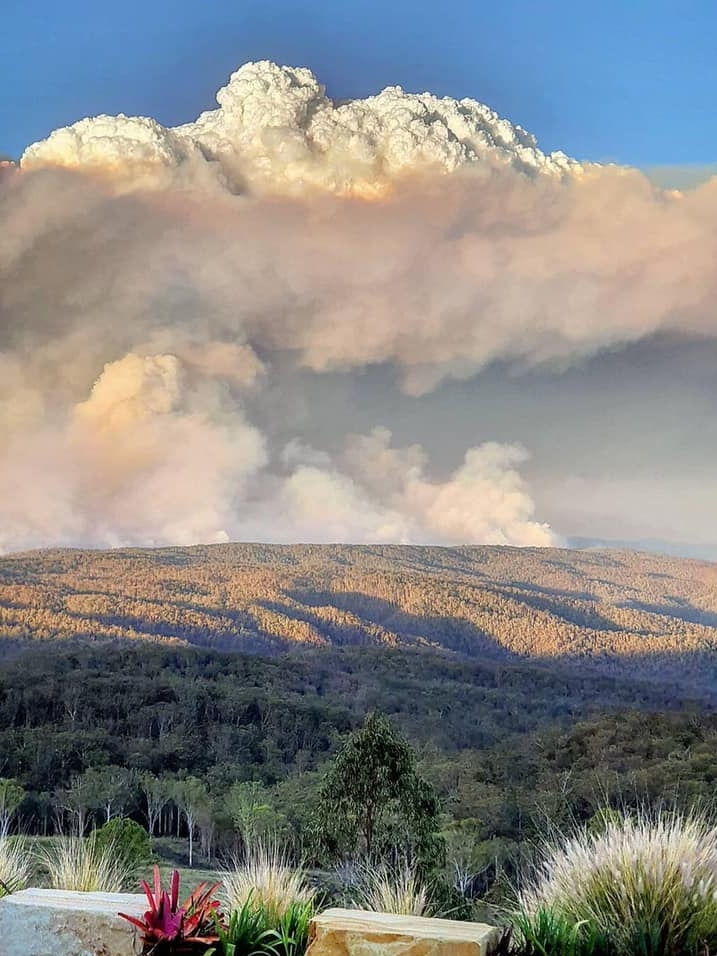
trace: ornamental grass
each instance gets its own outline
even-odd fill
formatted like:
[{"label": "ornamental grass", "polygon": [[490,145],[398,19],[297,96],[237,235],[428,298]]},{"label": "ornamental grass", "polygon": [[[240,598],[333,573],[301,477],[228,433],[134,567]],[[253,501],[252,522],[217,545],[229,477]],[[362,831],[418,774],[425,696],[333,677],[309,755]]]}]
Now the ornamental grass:
[{"label": "ornamental grass", "polygon": [[247,848],[242,857],[235,859],[221,875],[223,900],[227,911],[240,911],[248,901],[264,911],[268,925],[278,926],[287,913],[291,912],[297,904],[311,904],[315,896],[315,890],[308,881],[306,871],[300,866],[293,865],[289,856],[279,843],[260,840]]},{"label": "ornamental grass", "polygon": [[676,812],[655,814],[643,812],[631,817],[608,817],[601,832],[582,832],[556,845],[546,847],[534,876],[520,894],[516,928],[523,941],[525,954],[564,953],[576,956],[688,956],[717,951],[717,830],[702,815],[684,815]]},{"label": "ornamental grass", "polygon": [[33,869],[32,862],[27,843],[23,837],[9,836],[0,837],[0,898],[27,887]]},{"label": "ornamental grass", "polygon": [[49,888],[72,891],[119,893],[130,887],[134,881],[134,868],[112,842],[99,842],[94,831],[87,837],[68,837],[38,852],[38,860],[46,871]]}]

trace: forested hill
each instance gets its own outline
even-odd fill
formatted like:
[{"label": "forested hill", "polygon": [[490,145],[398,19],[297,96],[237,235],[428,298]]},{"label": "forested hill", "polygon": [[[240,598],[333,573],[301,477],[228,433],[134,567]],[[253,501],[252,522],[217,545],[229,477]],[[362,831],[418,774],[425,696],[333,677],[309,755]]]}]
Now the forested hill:
[{"label": "forested hill", "polygon": [[717,691],[717,564],[624,551],[584,551],[495,547],[297,546],[234,544],[171,549],[98,551],[58,550],[27,553],[0,558],[0,642],[7,652],[30,641],[81,639],[171,641],[219,649],[276,653],[295,645],[421,645],[482,659],[561,658],[563,663],[669,681],[700,693]]}]

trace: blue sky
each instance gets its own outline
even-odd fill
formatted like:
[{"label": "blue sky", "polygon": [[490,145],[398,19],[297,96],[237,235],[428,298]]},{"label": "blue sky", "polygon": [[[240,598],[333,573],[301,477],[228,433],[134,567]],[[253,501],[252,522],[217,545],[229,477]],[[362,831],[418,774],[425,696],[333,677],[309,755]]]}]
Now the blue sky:
[{"label": "blue sky", "polygon": [[713,0],[608,0],[577,4],[572,0],[430,0],[185,0],[127,0],[112,4],[91,0],[2,0],[0,19],[0,151],[16,157],[27,145],[57,127],[99,112],[153,115],[167,125],[185,122],[213,104],[213,94],[232,70],[246,60],[269,58],[286,64],[311,66],[334,97],[363,96],[394,82],[404,88],[479,99],[536,134],[543,149],[561,149],[579,158],[618,161],[642,166],[714,163],[717,159],[717,124],[713,118],[717,95],[717,2]]}]

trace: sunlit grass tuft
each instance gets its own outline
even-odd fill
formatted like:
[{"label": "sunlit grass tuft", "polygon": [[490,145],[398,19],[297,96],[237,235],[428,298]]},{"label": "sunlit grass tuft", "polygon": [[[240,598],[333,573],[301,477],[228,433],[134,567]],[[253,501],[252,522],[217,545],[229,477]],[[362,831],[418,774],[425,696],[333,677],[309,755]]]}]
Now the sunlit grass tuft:
[{"label": "sunlit grass tuft", "polygon": [[546,912],[560,925],[585,926],[608,942],[613,956],[661,956],[665,954],[713,951],[717,943],[717,830],[699,816],[685,816],[678,813],[640,814],[633,818],[608,819],[600,832],[582,832],[547,850],[534,878],[520,896],[521,919],[546,922]]},{"label": "sunlit grass tuft", "polygon": [[430,895],[426,886],[417,874],[414,867],[406,860],[395,865],[362,863],[356,869],[354,886],[352,892],[352,901],[355,906],[361,909],[398,915],[421,916],[431,915],[431,904]]},{"label": "sunlit grass tuft", "polygon": [[243,857],[234,860],[228,869],[221,873],[222,888],[221,892],[228,910],[241,910],[248,900],[263,910],[269,925],[277,925],[296,903],[312,903],[316,890],[308,883],[306,871],[302,867],[293,865],[286,851],[277,843],[259,841],[247,849]]},{"label": "sunlit grass tuft", "polygon": [[38,852],[38,860],[47,872],[47,879],[49,888],[72,891],[120,893],[130,887],[134,881],[133,869],[111,843],[99,845],[94,832],[85,838],[73,837],[64,838],[52,846],[42,848]]},{"label": "sunlit grass tuft", "polygon": [[32,862],[27,843],[23,837],[0,837],[0,897],[4,896],[27,887],[32,871]]}]

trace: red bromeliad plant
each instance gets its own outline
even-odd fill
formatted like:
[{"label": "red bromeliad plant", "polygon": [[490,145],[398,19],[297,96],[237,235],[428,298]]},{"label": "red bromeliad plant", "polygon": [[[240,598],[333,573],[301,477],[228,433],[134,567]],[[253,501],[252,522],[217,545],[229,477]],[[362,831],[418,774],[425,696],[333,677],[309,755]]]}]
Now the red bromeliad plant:
[{"label": "red bromeliad plant", "polygon": [[143,952],[147,956],[190,956],[204,952],[208,946],[218,941],[215,918],[222,924],[221,916],[218,911],[219,903],[212,895],[220,883],[208,887],[206,882],[201,883],[180,906],[178,905],[179,891],[179,872],[175,869],[172,873],[169,892],[162,888],[159,868],[154,866],[154,893],[145,880],[141,882],[150,906],[143,919],[120,913],[119,915],[137,927],[142,932]]}]

